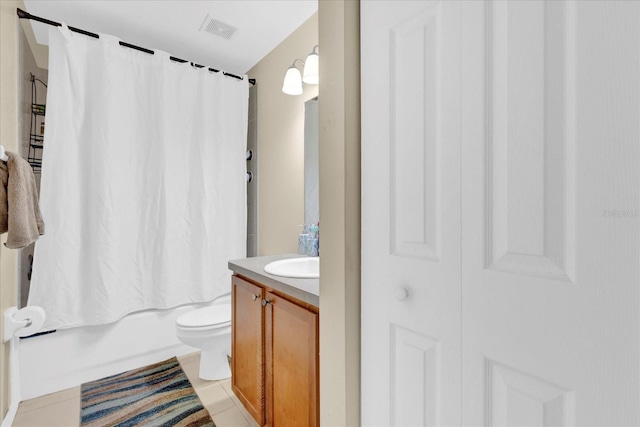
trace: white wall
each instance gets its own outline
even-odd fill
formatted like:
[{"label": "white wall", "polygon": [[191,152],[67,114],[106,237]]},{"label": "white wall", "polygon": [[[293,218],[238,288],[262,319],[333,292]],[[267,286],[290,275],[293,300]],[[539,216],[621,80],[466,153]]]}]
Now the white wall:
[{"label": "white wall", "polygon": [[360,78],[360,51],[359,42],[360,2],[348,0],[319,1],[319,29],[321,50],[320,71],[321,84],[319,97],[320,163],[321,272],[320,277],[320,370],[321,426],[360,426]]}]

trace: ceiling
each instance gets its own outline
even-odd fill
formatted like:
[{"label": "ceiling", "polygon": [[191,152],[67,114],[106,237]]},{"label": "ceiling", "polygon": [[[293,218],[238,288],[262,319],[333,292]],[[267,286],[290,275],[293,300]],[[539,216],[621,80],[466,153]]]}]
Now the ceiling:
[{"label": "ceiling", "polygon": [[[59,22],[91,32],[111,34],[128,43],[151,49],[158,49],[180,58],[235,74],[244,74],[311,16],[317,11],[317,0],[106,0],[24,0],[27,12],[40,17]],[[231,39],[226,39],[201,30],[207,16],[238,29]],[[47,45],[50,26],[31,20],[37,42]]]}]

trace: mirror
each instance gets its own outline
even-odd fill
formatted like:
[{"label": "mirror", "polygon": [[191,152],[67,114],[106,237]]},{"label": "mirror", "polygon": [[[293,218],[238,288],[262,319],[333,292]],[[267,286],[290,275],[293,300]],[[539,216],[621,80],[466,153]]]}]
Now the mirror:
[{"label": "mirror", "polygon": [[318,113],[318,97],[314,97],[305,103],[304,140],[304,201],[305,205],[304,224],[317,224],[319,221],[319,136]]}]

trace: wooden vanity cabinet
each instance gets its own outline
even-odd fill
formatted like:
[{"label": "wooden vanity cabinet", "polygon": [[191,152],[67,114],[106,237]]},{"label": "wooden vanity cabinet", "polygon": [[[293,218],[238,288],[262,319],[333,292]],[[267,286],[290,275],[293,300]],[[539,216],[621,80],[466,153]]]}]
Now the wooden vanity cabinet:
[{"label": "wooden vanity cabinet", "polygon": [[261,304],[264,298],[263,288],[234,276],[233,278],[232,303],[232,390],[248,411],[260,426],[265,425],[264,389],[264,311]]},{"label": "wooden vanity cabinet", "polygon": [[[233,276],[234,315],[254,311],[252,295],[262,294],[263,298],[261,304],[262,312],[260,316],[252,314],[254,324],[248,325],[238,322],[233,324],[232,356],[232,384],[233,390],[259,425],[274,427],[315,427],[319,426],[319,380],[318,311],[316,307],[297,300],[260,284],[250,282],[237,276]],[[253,348],[249,343],[262,343],[262,349]],[[263,332],[259,340],[255,335],[259,328]],[[250,367],[245,368],[246,363],[255,363]],[[259,411],[262,402],[263,413]],[[246,321],[250,316],[243,315]],[[249,393],[245,390],[254,387]],[[265,397],[261,402],[259,395]],[[262,375],[255,373],[262,370]]]},{"label": "wooden vanity cabinet", "polygon": [[318,426],[318,328],[318,314],[271,292],[267,292],[266,319],[266,411],[269,426]]}]

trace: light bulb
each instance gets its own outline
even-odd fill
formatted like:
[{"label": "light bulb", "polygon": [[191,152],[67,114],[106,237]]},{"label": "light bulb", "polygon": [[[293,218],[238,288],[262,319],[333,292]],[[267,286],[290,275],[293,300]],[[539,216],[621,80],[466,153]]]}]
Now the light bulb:
[{"label": "light bulb", "polygon": [[316,52],[317,45],[311,53],[307,56],[304,67],[304,71],[302,80],[307,84],[319,84],[319,56]]},{"label": "light bulb", "polygon": [[303,93],[302,86],[302,80],[300,72],[296,67],[292,65],[287,71],[285,76],[283,85],[282,90],[285,94],[294,95],[299,95]]}]

